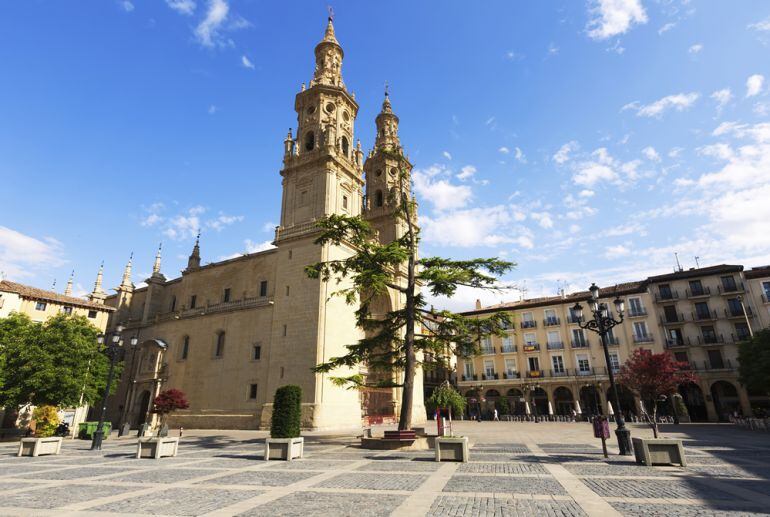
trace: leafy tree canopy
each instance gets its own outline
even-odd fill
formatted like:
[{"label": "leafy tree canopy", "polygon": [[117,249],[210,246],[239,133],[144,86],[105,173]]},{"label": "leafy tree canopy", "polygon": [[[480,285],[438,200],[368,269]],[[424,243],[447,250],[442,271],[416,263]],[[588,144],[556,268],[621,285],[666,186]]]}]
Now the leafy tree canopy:
[{"label": "leafy tree canopy", "polygon": [[739,344],[739,351],[738,355],[739,365],[739,374],[740,382],[745,385],[748,389],[759,392],[770,394],[770,351],[770,329],[765,329],[754,334],[754,337]]},{"label": "leafy tree canopy", "polygon": [[99,351],[96,339],[98,331],[84,316],[57,315],[42,323],[33,322],[27,315],[14,313],[0,321],[0,405],[16,407],[26,404],[66,407],[76,407],[82,403],[93,404],[98,401],[105,386],[109,360]]},{"label": "leafy tree canopy", "polygon": [[437,408],[450,408],[453,416],[456,417],[463,414],[466,404],[466,399],[447,382],[436,387],[426,402],[429,408],[433,411]]}]

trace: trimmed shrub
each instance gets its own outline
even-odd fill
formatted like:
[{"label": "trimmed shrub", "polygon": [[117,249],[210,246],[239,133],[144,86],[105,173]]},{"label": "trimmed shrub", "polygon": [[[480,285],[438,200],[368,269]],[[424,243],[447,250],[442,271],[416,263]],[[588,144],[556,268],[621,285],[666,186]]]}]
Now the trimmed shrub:
[{"label": "trimmed shrub", "polygon": [[60,421],[57,410],[54,406],[46,405],[35,407],[32,417],[36,424],[35,429],[35,435],[38,437],[48,437],[53,436]]},{"label": "trimmed shrub", "polygon": [[300,387],[295,385],[288,385],[280,387],[276,390],[273,407],[271,427],[271,438],[292,438],[300,436],[301,413],[301,403],[302,391]]},{"label": "trimmed shrub", "polygon": [[448,382],[436,387],[426,402],[429,411],[432,415],[438,407],[445,408],[451,408],[453,419],[463,414],[466,406],[466,399],[452,387]]}]

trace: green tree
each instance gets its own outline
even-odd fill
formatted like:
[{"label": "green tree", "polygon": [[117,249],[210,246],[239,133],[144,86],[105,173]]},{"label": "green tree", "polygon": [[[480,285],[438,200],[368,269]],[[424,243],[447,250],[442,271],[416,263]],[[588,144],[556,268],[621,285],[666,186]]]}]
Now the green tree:
[{"label": "green tree", "polygon": [[[367,337],[347,346],[347,353],[316,366],[314,371],[327,373],[339,368],[351,368],[365,363],[373,379],[385,379],[370,383],[360,374],[333,377],[335,383],[357,387],[393,387],[402,389],[402,402],[398,428],[402,430],[411,428],[411,420],[415,372],[426,353],[446,367],[446,351],[464,356],[477,354],[479,335],[502,334],[511,320],[505,312],[496,312],[485,318],[468,318],[446,310],[437,312],[428,309],[421,288],[436,296],[452,297],[460,286],[496,290],[498,277],[513,268],[515,264],[494,258],[463,260],[452,260],[439,257],[418,258],[419,232],[416,222],[416,203],[407,187],[409,183],[408,172],[399,173],[399,187],[389,193],[388,205],[395,207],[395,217],[404,227],[403,235],[392,242],[381,244],[371,225],[360,216],[332,215],[317,222],[322,234],[314,241],[320,245],[347,245],[356,251],[349,258],[320,262],[307,266],[306,271],[310,277],[340,283],[347,279],[349,287],[342,287],[333,294],[344,297],[350,305],[359,304],[356,313],[357,325],[366,332]],[[370,309],[377,297],[388,296],[392,292],[405,302],[402,306],[380,318],[374,318]],[[429,332],[419,335],[416,329],[429,328]]]},{"label": "green tree", "polygon": [[740,343],[738,347],[739,374],[740,382],[745,385],[748,389],[763,393],[770,394],[770,375],[767,374],[770,369],[770,329],[764,329],[754,334],[753,337]]},{"label": "green tree", "polygon": [[429,411],[435,412],[436,408],[451,408],[452,419],[463,414],[466,406],[466,399],[446,381],[439,386],[436,387],[426,402]]},{"label": "green tree", "polygon": [[104,389],[109,361],[99,350],[96,340],[98,331],[85,317],[60,314],[51,318],[44,323],[34,323],[25,315],[14,313],[0,321],[0,355],[3,368],[0,377],[0,405],[16,408],[25,404],[74,407],[83,403],[94,404],[99,398]]},{"label": "green tree", "polygon": [[300,436],[301,420],[301,402],[302,392],[301,387],[294,385],[286,385],[277,389],[274,398],[273,411],[271,423],[271,438],[294,438]]}]

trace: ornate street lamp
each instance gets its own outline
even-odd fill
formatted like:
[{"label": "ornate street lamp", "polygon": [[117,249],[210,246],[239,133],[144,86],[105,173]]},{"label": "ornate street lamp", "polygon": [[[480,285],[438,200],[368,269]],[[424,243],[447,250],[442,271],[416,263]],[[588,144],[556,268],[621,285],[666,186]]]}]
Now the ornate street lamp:
[{"label": "ornate street lamp", "polygon": [[580,328],[593,331],[600,335],[606,363],[613,398],[612,402],[615,407],[617,427],[615,433],[617,437],[620,455],[632,455],[630,432],[626,427],[622,414],[617,387],[615,383],[614,373],[610,359],[608,345],[608,334],[611,329],[623,322],[624,312],[624,302],[618,296],[613,302],[618,319],[614,319],[610,314],[608,305],[604,303],[599,303],[599,288],[594,282],[589,289],[591,295],[588,303],[593,319],[589,321],[583,322],[583,308],[580,303],[576,303],[573,309],[574,314],[578,321]]},{"label": "ornate street lamp", "polygon": [[[92,441],[91,450],[101,450],[102,443],[104,434],[103,430],[108,398],[110,392],[110,388],[113,381],[115,365],[121,360],[125,353],[121,336],[124,327],[119,323],[105,345],[105,335],[101,334],[97,335],[97,342],[101,350],[110,360],[110,365],[98,423],[97,428],[93,435]],[[139,339],[135,336],[130,339],[130,345],[134,350],[137,345]]]}]

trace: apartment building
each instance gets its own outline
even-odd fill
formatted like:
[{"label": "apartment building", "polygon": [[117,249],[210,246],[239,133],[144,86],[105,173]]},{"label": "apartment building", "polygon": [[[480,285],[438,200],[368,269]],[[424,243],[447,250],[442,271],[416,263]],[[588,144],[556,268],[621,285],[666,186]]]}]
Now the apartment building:
[{"label": "apartment building", "polygon": [[[735,411],[750,415],[751,407],[770,407],[770,399],[762,394],[750,393],[739,384],[737,374],[737,343],[750,336],[751,332],[770,326],[770,266],[744,271],[741,265],[721,265],[675,272],[600,290],[600,299],[611,307],[614,297],[623,298],[626,308],[623,321],[609,335],[610,366],[616,372],[636,348],[646,348],[658,353],[667,350],[697,373],[698,382],[679,388],[692,421],[722,421]],[[508,311],[513,322],[506,336],[481,338],[479,356],[458,359],[458,388],[476,403],[469,406],[473,412],[491,408],[499,398],[506,398],[513,413],[550,414],[586,414],[607,413],[615,409],[608,407],[609,381],[605,359],[599,336],[581,329],[570,308],[577,302],[586,303],[591,295],[586,291],[567,295],[535,299],[475,309],[464,314],[480,316],[502,310]],[[627,389],[620,385],[621,410],[627,415],[640,413],[640,401]]]}]

